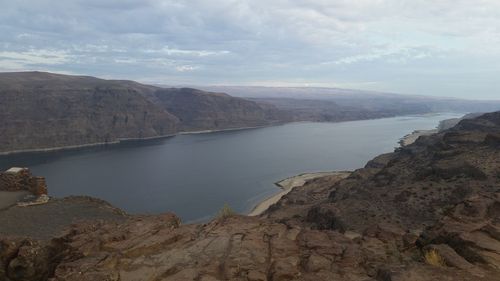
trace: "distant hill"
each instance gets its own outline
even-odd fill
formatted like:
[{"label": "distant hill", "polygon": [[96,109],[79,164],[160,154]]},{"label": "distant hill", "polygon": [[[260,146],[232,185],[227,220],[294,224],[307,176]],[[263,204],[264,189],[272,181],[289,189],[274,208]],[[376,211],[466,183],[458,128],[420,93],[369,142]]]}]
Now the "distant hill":
[{"label": "distant hill", "polygon": [[283,111],[290,113],[292,120],[297,121],[330,122],[358,120],[391,117],[395,116],[399,114],[420,113],[419,111],[416,112],[408,110],[402,112],[388,109],[384,110],[369,109],[352,106],[339,105],[337,102],[330,100],[306,99],[282,98],[248,98],[251,100],[263,104],[270,104]]},{"label": "distant hill", "polygon": [[232,128],[251,127],[262,126],[290,120],[290,118],[285,112],[279,111],[276,107],[268,105],[261,105],[256,102],[240,98],[236,98],[223,93],[208,93],[200,90],[188,88],[168,88],[155,90],[153,100],[163,108],[177,117],[180,121],[178,127],[179,131],[206,130],[214,130]]},{"label": "distant hill", "polygon": [[370,91],[342,89],[336,88],[302,87],[277,87],[233,86],[207,86],[198,88],[205,90],[225,92],[233,96],[248,98],[263,99],[283,99],[332,101],[341,106],[346,106],[359,108],[374,111],[382,111],[386,113],[397,114],[431,113],[432,112],[491,112],[500,110],[500,100],[492,101],[467,100],[452,98],[442,98],[423,96],[376,92]]}]

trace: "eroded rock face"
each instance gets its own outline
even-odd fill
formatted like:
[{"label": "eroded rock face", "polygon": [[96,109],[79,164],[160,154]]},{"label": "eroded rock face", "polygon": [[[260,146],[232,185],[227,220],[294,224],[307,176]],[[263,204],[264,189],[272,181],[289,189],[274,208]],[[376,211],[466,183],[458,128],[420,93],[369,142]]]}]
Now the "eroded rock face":
[{"label": "eroded rock face", "polygon": [[2,239],[0,242],[0,280],[12,281],[46,280],[52,275],[55,268],[60,262],[61,255],[64,251],[66,246],[60,240],[46,241],[37,241],[29,239]]},{"label": "eroded rock face", "polygon": [[424,246],[436,247],[439,250],[449,252],[443,256],[452,258],[446,259],[446,263],[455,267],[467,269],[473,272],[476,271],[476,267],[488,267],[493,269],[500,270],[500,193],[490,196],[483,194],[477,194],[456,205],[443,217],[433,226],[425,230],[418,241],[419,245]]},{"label": "eroded rock face", "polygon": [[222,93],[211,93],[189,88],[182,88],[180,89],[163,89],[156,91],[153,95],[153,99],[167,110],[179,118],[180,122],[178,130],[185,131],[210,130],[216,130],[232,128],[253,127],[263,126],[286,121],[292,121],[291,116],[285,112],[279,110],[271,105],[259,104],[253,101],[240,98],[236,98]]},{"label": "eroded rock face", "polygon": [[154,91],[154,87],[148,87],[137,83],[122,81],[110,81],[89,77],[60,75],[36,72],[6,73],[0,75],[0,128],[0,152],[35,149],[39,149],[100,143],[110,143],[115,142],[122,138],[145,138],[172,134],[176,132],[177,118],[143,97],[142,93],[148,91]]},{"label": "eroded rock face", "polygon": [[43,194],[47,194],[47,186],[44,177],[36,177],[32,175],[28,168],[14,168],[10,170],[5,172],[0,172],[0,191],[28,191],[37,196]]},{"label": "eroded rock face", "polygon": [[171,135],[181,131],[209,130],[261,126],[292,120],[289,115],[269,104],[265,105],[219,93],[211,93],[193,89],[162,88],[141,84],[131,81],[106,80],[84,76],[72,76],[38,72],[24,72],[20,73],[0,73],[0,137],[0,153],[24,150],[59,148],[70,146],[103,145],[118,142],[123,139],[140,139]]}]

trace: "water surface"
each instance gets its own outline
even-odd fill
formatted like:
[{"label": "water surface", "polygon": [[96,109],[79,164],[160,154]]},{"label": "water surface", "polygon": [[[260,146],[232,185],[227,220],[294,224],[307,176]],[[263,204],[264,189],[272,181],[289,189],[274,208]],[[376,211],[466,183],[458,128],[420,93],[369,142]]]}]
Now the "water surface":
[{"label": "water surface", "polygon": [[27,166],[37,175],[46,176],[50,196],[88,195],[101,198],[131,213],[160,213],[172,210],[185,221],[205,220],[211,217],[226,203],[240,213],[248,212],[259,201],[277,192],[274,182],[300,173],[317,171],[350,170],[362,167],[367,161],[380,154],[393,151],[401,137],[417,129],[434,129],[440,120],[462,116],[455,114],[435,114],[437,115],[412,116],[338,123],[294,123],[264,128],[201,134],[181,135],[158,141],[122,145],[105,148],[6,157],[0,158],[0,167]]}]

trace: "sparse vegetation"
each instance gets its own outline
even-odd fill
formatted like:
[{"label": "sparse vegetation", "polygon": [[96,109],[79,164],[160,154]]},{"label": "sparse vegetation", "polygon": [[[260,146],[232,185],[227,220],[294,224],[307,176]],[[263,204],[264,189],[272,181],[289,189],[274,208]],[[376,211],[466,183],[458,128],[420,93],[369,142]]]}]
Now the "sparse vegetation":
[{"label": "sparse vegetation", "polygon": [[236,214],[232,209],[226,202],[223,207],[217,214],[216,218],[219,219],[224,219],[232,216]]},{"label": "sparse vegetation", "polygon": [[424,256],[425,262],[430,265],[442,267],[446,265],[445,261],[444,260],[437,250],[433,249],[432,249],[428,251],[424,254]]}]

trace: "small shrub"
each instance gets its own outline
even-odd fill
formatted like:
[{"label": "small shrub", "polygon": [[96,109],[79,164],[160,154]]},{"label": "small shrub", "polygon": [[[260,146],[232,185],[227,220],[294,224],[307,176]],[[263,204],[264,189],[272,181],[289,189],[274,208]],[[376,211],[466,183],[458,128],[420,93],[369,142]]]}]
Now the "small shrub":
[{"label": "small shrub", "polygon": [[216,218],[219,219],[224,219],[232,216],[236,214],[226,202],[223,207],[217,214]]},{"label": "small shrub", "polygon": [[439,253],[434,249],[430,249],[432,250],[427,251],[424,256],[425,262],[430,265],[442,267],[446,265],[445,261],[444,260]]}]

